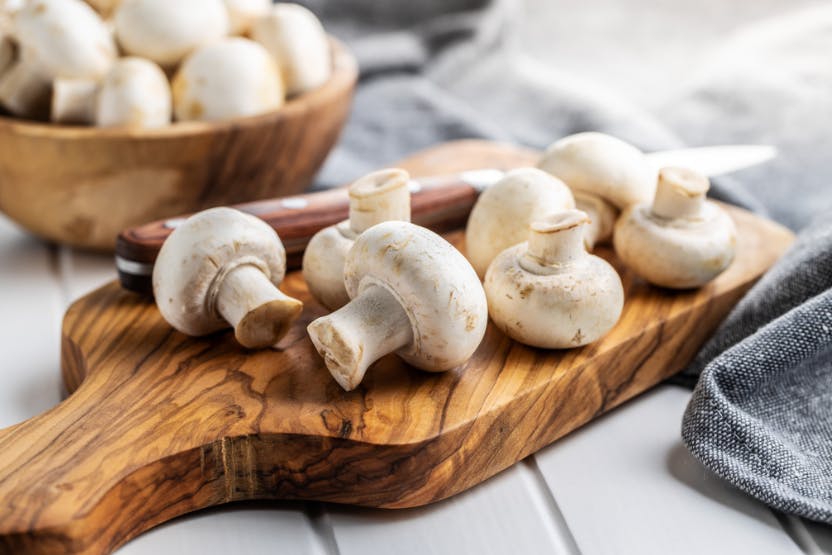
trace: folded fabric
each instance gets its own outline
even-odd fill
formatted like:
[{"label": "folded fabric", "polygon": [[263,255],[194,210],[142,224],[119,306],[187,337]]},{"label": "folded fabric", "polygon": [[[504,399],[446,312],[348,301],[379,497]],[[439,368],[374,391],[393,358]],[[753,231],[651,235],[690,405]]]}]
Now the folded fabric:
[{"label": "folded fabric", "polygon": [[[818,6],[749,26],[710,46],[712,53],[683,83],[665,79],[665,90],[650,90],[650,105],[615,95],[609,87],[568,70],[593,61],[578,48],[562,47],[585,40],[586,28],[559,25],[557,34],[542,38],[551,44],[545,65],[524,54],[518,41],[530,18],[557,18],[562,10],[586,10],[586,22],[594,19],[594,5],[554,0],[528,5],[537,12],[524,15],[519,0],[337,0],[308,0],[306,4],[323,16],[328,27],[345,39],[358,57],[362,75],[350,121],[318,179],[318,188],[341,184],[413,152],[443,141],[472,137],[511,141],[539,148],[564,135],[586,130],[609,132],[646,150],[678,147],[685,144],[774,143],[782,153],[774,163],[714,182],[711,195],[768,215],[797,230],[805,228],[794,248],[739,304],[683,376],[692,384],[702,373],[685,417],[683,437],[691,452],[716,473],[776,509],[832,523],[832,288],[832,134],[828,128],[832,119],[832,6]],[[624,48],[620,34],[592,36],[594,53]],[[700,45],[699,29],[673,24],[676,39]],[[630,21],[627,2],[618,9],[606,6],[605,21]],[[615,67],[617,75],[644,74],[643,61],[635,56],[631,67]],[[659,29],[662,16],[651,13],[650,22]],[[558,59],[557,52],[568,52],[569,66]]]}]

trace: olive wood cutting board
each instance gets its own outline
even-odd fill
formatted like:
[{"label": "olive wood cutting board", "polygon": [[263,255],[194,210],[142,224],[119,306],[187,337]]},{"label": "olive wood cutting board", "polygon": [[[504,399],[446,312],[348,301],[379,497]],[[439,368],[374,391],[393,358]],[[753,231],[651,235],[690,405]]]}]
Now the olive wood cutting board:
[{"label": "olive wood cutting board", "polygon": [[[651,287],[628,272],[605,247],[597,251],[621,272],[627,298],[621,320],[609,335],[593,345],[561,352],[519,346],[490,324],[483,343],[466,367],[438,375],[410,369],[392,355],[373,366],[357,391],[345,393],[330,376],[306,334],[306,325],[325,311],[310,298],[299,273],[290,274],[281,288],[306,302],[304,313],[277,350],[247,351],[238,346],[229,331],[202,338],[188,338],[164,323],[152,300],[123,290],[113,282],[76,301],[68,310],[63,322],[62,371],[71,396],[52,410],[0,432],[0,553],[106,553],[150,528],[184,513],[231,501],[251,499],[303,499],[388,508],[412,507],[438,501],[470,488],[681,370],[745,291],[770,267],[794,239],[785,228],[739,209],[728,208],[738,228],[737,259],[721,277],[697,291],[674,292]],[[512,167],[532,164],[539,154],[507,145],[460,141],[428,150],[401,163],[416,176],[447,173],[481,167]],[[462,248],[460,231],[447,236]]]}]

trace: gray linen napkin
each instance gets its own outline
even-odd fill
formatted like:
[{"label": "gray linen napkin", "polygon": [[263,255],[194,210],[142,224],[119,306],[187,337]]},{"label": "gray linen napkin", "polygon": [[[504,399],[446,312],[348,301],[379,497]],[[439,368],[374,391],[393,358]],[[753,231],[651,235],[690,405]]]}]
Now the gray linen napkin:
[{"label": "gray linen napkin", "polygon": [[[357,54],[362,73],[353,113],[340,141],[318,178],[318,188],[341,184],[416,150],[447,140],[474,137],[512,141],[540,148],[560,136],[589,129],[608,132],[649,150],[692,144],[759,142],[777,144],[782,154],[775,163],[715,182],[711,195],[766,214],[801,232],[797,243],[783,260],[742,300],[682,376],[696,387],[683,423],[683,439],[692,453],[714,472],[774,508],[832,524],[832,182],[832,63],[832,7],[822,6],[752,26],[718,45],[696,78],[675,88],[662,102],[647,109],[619,97],[597,83],[579,78],[552,60],[544,66],[521,53],[515,41],[523,12],[518,0],[309,0],[305,1]],[[534,4],[541,12],[530,17],[557,17],[557,9],[576,9],[562,0]],[[603,48],[619,48],[618,44],[599,36]]]}]

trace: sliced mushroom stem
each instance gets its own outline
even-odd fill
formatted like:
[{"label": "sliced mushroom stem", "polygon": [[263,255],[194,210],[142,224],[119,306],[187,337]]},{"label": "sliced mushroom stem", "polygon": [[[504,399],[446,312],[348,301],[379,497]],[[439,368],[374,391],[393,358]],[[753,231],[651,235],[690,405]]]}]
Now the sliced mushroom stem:
[{"label": "sliced mushroom stem", "polygon": [[596,195],[579,191],[573,192],[575,200],[575,207],[580,210],[586,212],[589,217],[589,223],[585,226],[584,237],[584,241],[587,249],[591,250],[597,245],[611,240],[615,222],[618,216],[618,211],[613,205]]},{"label": "sliced mushroom stem", "polygon": [[[526,257],[535,263],[545,267],[561,266],[570,264],[587,254],[584,242],[584,227],[589,221],[587,216],[584,212],[576,210],[569,210],[550,215],[534,222],[530,226],[530,232]],[[535,271],[534,265],[529,265],[528,271]]]},{"label": "sliced mushroom stem", "polygon": [[260,268],[251,264],[244,264],[235,268],[223,277],[219,285],[216,300],[216,308],[219,313],[235,330],[235,337],[242,346],[249,348],[261,348],[273,345],[284,336],[301,311],[303,306],[301,302],[284,294],[270,281]]},{"label": "sliced mushroom stem", "polygon": [[665,168],[660,171],[655,198],[652,207],[652,213],[660,217],[668,219],[685,219],[694,218],[701,212],[705,202],[706,194],[709,188],[709,182],[706,177],[696,172],[682,168]]},{"label": "sliced mushroom stem", "polygon": [[26,117],[39,117],[44,116],[48,113],[51,91],[51,84],[49,78],[43,73],[34,67],[22,61],[18,61],[7,70],[0,80],[0,103],[15,115]]},{"label": "sliced mushroom stem", "polygon": [[98,81],[93,79],[56,79],[53,83],[52,104],[50,117],[53,122],[71,124],[89,124],[93,122],[95,117],[96,101],[99,85]]},{"label": "sliced mushroom stem", "polygon": [[362,380],[369,366],[378,359],[411,343],[413,336],[410,320],[396,297],[383,286],[373,284],[367,287],[349,303],[337,311],[316,320],[307,328],[312,341],[335,380],[347,391],[353,390]]},{"label": "sliced mushroom stem", "polygon": [[350,228],[354,233],[359,234],[379,223],[387,221],[410,221],[410,193],[408,187],[409,175],[406,171],[396,168],[391,168],[374,172],[363,177],[352,184],[349,191],[350,200],[349,221]]}]

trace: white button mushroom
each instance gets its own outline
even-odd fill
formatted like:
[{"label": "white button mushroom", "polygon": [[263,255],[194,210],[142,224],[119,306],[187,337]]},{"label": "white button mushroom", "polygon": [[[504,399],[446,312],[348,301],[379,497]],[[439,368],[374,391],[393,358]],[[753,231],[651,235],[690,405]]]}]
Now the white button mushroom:
[{"label": "white button mushroom", "polygon": [[259,114],[278,109],[284,103],[284,90],[282,81],[274,60],[262,46],[245,38],[227,38],[201,48],[187,58],[173,79],[173,99],[176,118],[181,121],[194,120],[211,121]]},{"label": "white button mushroom", "polygon": [[490,316],[497,326],[518,342],[540,348],[571,348],[588,344],[605,335],[618,321],[623,307],[624,297],[622,283],[616,271],[604,260],[587,252],[583,243],[584,229],[589,220],[583,211],[569,210],[549,215],[531,224],[528,242],[507,249],[494,259],[487,272],[484,285],[488,300]]},{"label": "white button mushroom", "polygon": [[479,197],[470,214],[466,228],[466,255],[479,276],[483,278],[490,262],[504,249],[527,240],[529,223],[549,213],[575,208],[575,202],[569,188],[558,179],[536,168],[521,168],[509,172],[499,181],[484,191]]},{"label": "white button mushroom", "polygon": [[487,305],[482,286],[470,264],[453,246],[431,231],[407,222],[391,221],[376,225],[360,235],[347,256],[344,275],[347,290],[352,300],[339,310],[312,322],[308,327],[310,337],[334,378],[346,390],[352,390],[361,382],[368,367],[382,356],[394,352],[412,365],[427,371],[445,371],[460,366],[470,358],[482,340],[487,324]]},{"label": "white button mushroom", "polygon": [[97,126],[124,126],[138,128],[147,128],[164,126],[170,123],[172,110],[171,90],[167,77],[159,66],[148,60],[132,57],[126,57],[117,61],[102,81],[97,97],[95,120]]},{"label": "white button mushroom", "polygon": [[110,33],[103,21],[91,7],[80,0],[36,0],[27,3],[15,16],[14,33],[20,49],[20,58],[0,81],[0,102],[13,113],[22,116],[39,116],[43,107],[48,108],[52,80],[57,78],[78,79],[98,79],[109,69],[116,56],[116,48]]},{"label": "white button mushroom", "polygon": [[223,0],[124,0],[117,9],[114,19],[116,35],[119,43],[127,54],[149,59],[164,67],[174,67],[194,50],[227,35],[229,28],[228,14]]},{"label": "white button mushroom", "polygon": [[285,80],[288,96],[297,95],[320,86],[328,80],[332,69],[330,45],[323,26],[314,14],[303,6],[289,3],[277,3],[268,14],[255,20],[251,32],[252,38],[265,46],[277,61]]},{"label": "white button mushroom", "polygon": [[233,209],[221,207],[207,210],[190,217],[172,232],[160,250],[153,270],[153,289],[157,305],[164,319],[178,330],[192,336],[204,335],[232,326],[238,343],[249,348],[260,348],[274,345],[288,330],[302,310],[302,302],[285,295],[277,287],[284,277],[286,268],[285,250],[276,232],[263,221]]},{"label": "white button mushroom", "polygon": [[230,24],[230,32],[234,35],[244,35],[249,33],[253,23],[256,18],[266,15],[269,11],[272,5],[272,0],[224,0],[228,13]]},{"label": "white button mushroom", "polygon": [[539,162],[538,167],[559,178],[571,188],[578,208],[587,212],[592,225],[587,228],[585,240],[589,248],[610,238],[617,211],[642,202],[649,202],[655,192],[656,170],[643,153],[631,145],[611,136],[594,132],[588,132],[568,136],[554,143],[548,148]]},{"label": "white button mushroom", "polygon": [[306,248],[303,258],[303,275],[311,294],[323,305],[331,310],[339,308],[350,301],[343,279],[345,259],[356,238],[367,229],[381,222],[393,220],[410,221],[410,211],[409,174],[404,170],[393,168],[371,173],[357,180],[350,186],[349,193],[350,202],[349,219],[320,231],[313,236]]},{"label": "white button mushroom", "polygon": [[99,82],[94,79],[56,79],[52,84],[52,91],[50,117],[52,122],[67,124],[89,124],[94,121],[96,100],[99,88]]},{"label": "white button mushroom", "polygon": [[651,283],[668,288],[691,288],[703,285],[725,270],[734,258],[736,230],[732,220],[722,209],[705,198],[709,185],[707,178],[691,170],[679,168],[665,168],[660,171],[655,198],[652,205],[643,204],[632,207],[623,213],[616,225],[614,243],[617,254],[633,271]]}]

